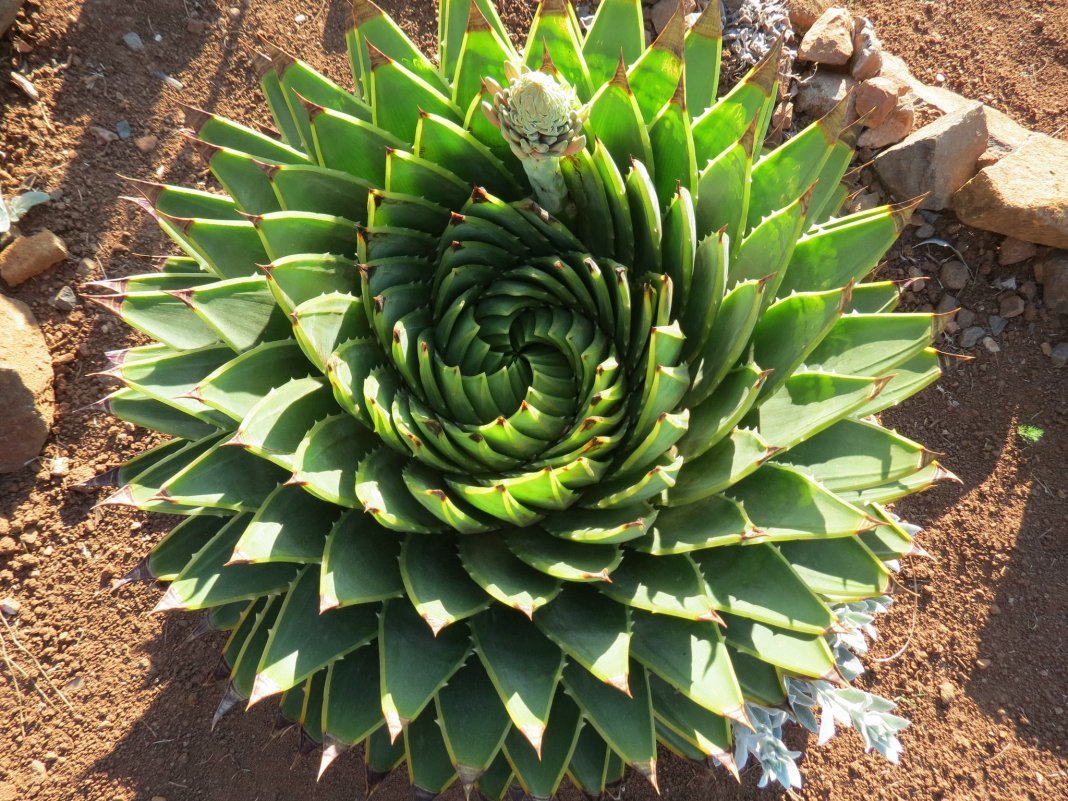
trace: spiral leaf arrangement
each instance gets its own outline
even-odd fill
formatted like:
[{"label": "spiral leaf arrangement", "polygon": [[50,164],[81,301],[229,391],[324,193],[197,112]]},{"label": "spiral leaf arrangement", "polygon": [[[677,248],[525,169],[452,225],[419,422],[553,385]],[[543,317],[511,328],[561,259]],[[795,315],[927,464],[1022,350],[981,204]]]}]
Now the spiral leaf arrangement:
[{"label": "spiral leaf arrangement", "polygon": [[90,296],[154,342],[112,354],[108,374],[123,385],[100,404],[119,417],[171,437],[91,484],[119,487],[105,503],[185,516],[129,577],[170,582],[158,609],[208,610],[207,626],[230,631],[223,653],[229,686],[215,719],[237,704],[280,695],[283,720],[300,724],[304,743],[323,745],[323,770],[346,748],[362,743],[372,785],[405,760],[418,797],[431,798],[454,781],[499,800],[515,782],[537,799],[551,797],[565,776],[597,796],[631,765],[656,784],[656,745],[733,768],[732,727],[753,727],[749,709],[784,705],[787,679],[844,683],[830,642],[845,626],[832,606],[883,595],[892,563],[913,549],[910,531],[882,505],[950,476],[924,448],[869,419],[939,377],[932,314],[891,314],[899,294],[891,282],[863,282],[907,220],[909,209],[884,207],[839,217],[856,128],[845,124],[845,104],[773,151],[760,151],[776,96],[777,51],[727,95],[715,98],[721,39],[715,1],[687,31],[681,9],[651,46],[645,48],[639,0],[603,0],[587,33],[564,0],[541,2],[523,54],[516,52],[490,0],[442,0],[437,66],[373,2],[356,0],[348,46],[358,91],[351,93],[277,48],[262,57],[261,85],[279,132],[275,137],[193,108],[188,111],[189,139],[207,161],[223,194],[135,181],[140,203],[183,251],[152,273],[89,284]]}]

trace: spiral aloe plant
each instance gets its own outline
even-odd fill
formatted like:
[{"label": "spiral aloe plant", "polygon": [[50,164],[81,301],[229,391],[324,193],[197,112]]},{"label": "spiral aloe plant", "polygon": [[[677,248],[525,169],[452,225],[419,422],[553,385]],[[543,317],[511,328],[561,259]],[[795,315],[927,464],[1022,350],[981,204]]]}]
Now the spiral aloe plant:
[{"label": "spiral aloe plant", "polygon": [[[90,284],[91,298],[154,341],[109,355],[120,388],[100,403],[113,414],[171,438],[91,483],[119,487],[104,503],[185,516],[127,578],[169,582],[157,609],[207,610],[210,626],[230,631],[223,655],[229,686],[215,719],[237,704],[280,695],[283,720],[300,724],[305,743],[322,744],[322,769],[347,747],[362,743],[372,784],[405,760],[418,796],[430,798],[455,781],[497,800],[516,782],[536,799],[552,796],[565,775],[593,796],[619,780],[630,764],[655,784],[657,745],[734,769],[732,731],[757,730],[798,692],[807,710],[846,683],[835,654],[860,611],[844,605],[885,595],[893,562],[913,549],[911,531],[883,506],[948,476],[925,449],[871,419],[939,377],[931,314],[891,314],[899,295],[892,282],[864,282],[905,223],[910,209],[884,207],[839,217],[856,128],[845,123],[845,103],[771,153],[760,148],[776,96],[777,52],[722,98],[715,97],[721,40],[716,1],[688,31],[681,10],[646,48],[639,0],[603,0],[587,33],[564,0],[543,0],[522,53],[516,52],[490,0],[442,0],[436,65],[370,0],[356,0],[348,43],[357,89],[353,94],[277,48],[262,57],[261,85],[279,132],[275,136],[190,108],[187,134],[222,186],[214,193],[136,181],[141,204],[183,251],[156,272]],[[833,702],[862,716],[865,702],[852,696]]]}]

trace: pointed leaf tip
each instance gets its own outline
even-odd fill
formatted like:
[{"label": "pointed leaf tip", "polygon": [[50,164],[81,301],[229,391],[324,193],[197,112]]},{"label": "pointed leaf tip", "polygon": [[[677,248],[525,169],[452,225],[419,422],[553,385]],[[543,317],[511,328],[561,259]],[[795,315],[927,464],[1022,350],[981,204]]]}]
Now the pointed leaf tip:
[{"label": "pointed leaf tip", "polygon": [[521,726],[520,731],[531,745],[539,759],[541,759],[543,738],[545,730],[545,726],[537,723],[529,723]]},{"label": "pointed leaf tip", "polygon": [[246,709],[250,708],[257,703],[265,698],[282,692],[282,688],[275,682],[262,674],[257,674],[253,686]]}]

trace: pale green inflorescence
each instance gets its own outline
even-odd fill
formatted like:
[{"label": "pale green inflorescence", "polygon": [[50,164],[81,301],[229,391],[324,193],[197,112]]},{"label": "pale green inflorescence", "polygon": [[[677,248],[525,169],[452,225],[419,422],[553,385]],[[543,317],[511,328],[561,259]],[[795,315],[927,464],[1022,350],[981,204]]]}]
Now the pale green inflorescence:
[{"label": "pale green inflorescence", "polygon": [[548,800],[566,779],[593,798],[619,785],[629,765],[656,785],[658,748],[736,770],[754,755],[769,779],[796,786],[800,776],[780,733],[786,721],[827,732],[849,719],[868,747],[896,760],[903,721],[888,702],[849,687],[901,559],[914,552],[916,532],[885,505],[951,477],[923,446],[880,425],[873,417],[939,378],[935,315],[895,313],[899,288],[871,275],[908,220],[909,206],[845,212],[847,174],[857,133],[844,103],[774,150],[762,147],[777,97],[778,48],[730,92],[717,96],[722,31],[715,1],[687,28],[683,6],[646,47],[640,0],[602,0],[587,32],[565,0],[542,0],[522,54],[513,45],[491,0],[442,0],[436,64],[371,0],[355,0],[348,47],[357,89],[349,91],[278,48],[261,57],[261,86],[279,132],[272,135],[190,108],[187,133],[219,184],[211,192],[136,180],[137,200],[182,250],[152,272],[90,283],[85,295],[144,334],[151,343],[108,354],[117,388],[100,407],[165,436],[159,445],[89,483],[117,488],[103,503],[184,516],[127,578],[169,583],[157,610],[204,610],[209,627],[229,632],[222,656],[230,681],[216,715],[273,697],[327,766],[347,748],[362,745],[370,787],[404,762],[418,799],[430,799],[454,782],[493,801],[514,789]]}]

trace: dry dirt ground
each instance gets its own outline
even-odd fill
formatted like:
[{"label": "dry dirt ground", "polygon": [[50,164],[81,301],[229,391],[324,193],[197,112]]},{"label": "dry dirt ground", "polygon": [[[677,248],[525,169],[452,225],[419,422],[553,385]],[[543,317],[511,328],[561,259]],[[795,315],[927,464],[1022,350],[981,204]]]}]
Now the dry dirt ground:
[{"label": "dry dirt ground", "polygon": [[[62,285],[144,270],[135,253],[162,253],[165,241],[130,205],[121,202],[118,172],[202,185],[208,173],[180,143],[178,100],[248,120],[266,122],[249,60],[258,31],[342,81],[346,76],[343,40],[347,0],[50,0],[36,5],[21,39],[33,49],[18,56],[10,39],[0,45],[2,61],[28,63],[42,99],[35,104],[6,82],[0,88],[0,189],[8,193],[31,183],[63,196],[25,221],[28,232],[47,226],[66,239],[72,259],[10,292],[35,310],[55,360],[58,419],[45,455],[70,457],[72,475],[57,481],[31,468],[0,479],[0,538],[12,537],[16,551],[0,556],[0,594],[21,601],[21,611],[0,633],[0,801],[28,799],[230,799],[234,801],[363,798],[364,778],[354,758],[344,758],[316,785],[317,756],[296,756],[294,732],[275,737],[268,703],[208,730],[220,690],[212,681],[220,638],[187,641],[191,619],[149,615],[158,590],[144,585],[110,595],[108,581],[132,567],[166,525],[129,512],[92,512],[93,499],[69,486],[146,448],[144,434],[82,409],[107,391],[91,373],[103,366],[103,351],[132,343],[121,326],[83,306],[62,314],[47,302]],[[811,747],[803,761],[805,799],[1043,799],[1068,797],[1068,573],[1068,369],[1055,370],[1039,345],[1068,339],[1064,323],[1038,309],[1033,320],[1012,319],[995,355],[980,348],[972,361],[948,358],[945,379],[888,416],[902,431],[945,453],[944,461],[963,479],[901,505],[903,513],[927,529],[920,540],[933,559],[910,559],[864,686],[897,700],[914,725],[903,735],[907,753],[897,768],[864,753],[851,732],[823,748]],[[851,5],[872,15],[887,46],[907,59],[919,76],[984,99],[1044,132],[1062,135],[1068,120],[1068,4],[1061,0],[864,0]],[[1030,276],[1030,264],[996,268],[996,238],[960,228],[947,218],[937,225],[977,272],[960,300],[982,317],[996,309],[995,279]],[[737,783],[667,758],[660,769],[664,797],[698,800],[782,797],[776,790],[758,791],[752,770]],[[434,11],[429,0],[384,2],[424,44],[434,36]],[[888,277],[902,277],[909,266],[932,268],[927,251],[908,233],[882,269]],[[88,126],[112,129],[122,119],[160,144],[146,155],[129,140],[104,143]],[[377,793],[385,801],[409,797],[407,781],[397,773]],[[503,2],[512,25],[529,21],[532,1]],[[120,42],[127,30],[141,34],[146,51],[133,53]],[[1018,425],[1038,426],[1044,434],[1033,445],[1018,435]],[[625,797],[649,799],[651,791],[638,780],[629,782]],[[954,690],[950,704],[938,700],[944,682]],[[184,88],[168,87],[159,73],[177,78]],[[100,266],[79,267],[80,258],[95,258]]]}]

